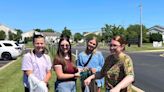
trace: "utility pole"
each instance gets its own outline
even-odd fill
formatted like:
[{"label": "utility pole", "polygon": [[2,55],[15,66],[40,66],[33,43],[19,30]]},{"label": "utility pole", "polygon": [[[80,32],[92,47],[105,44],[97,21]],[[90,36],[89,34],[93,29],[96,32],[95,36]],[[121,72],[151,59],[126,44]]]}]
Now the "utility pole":
[{"label": "utility pole", "polygon": [[140,6],[140,47],[142,47],[142,37],[143,39],[142,34],[142,0],[140,2],[139,8]]}]

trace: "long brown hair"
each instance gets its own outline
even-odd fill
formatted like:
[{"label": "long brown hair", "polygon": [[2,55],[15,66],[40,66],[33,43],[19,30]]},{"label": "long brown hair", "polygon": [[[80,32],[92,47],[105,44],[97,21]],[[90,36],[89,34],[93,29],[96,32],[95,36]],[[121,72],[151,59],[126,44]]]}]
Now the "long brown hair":
[{"label": "long brown hair", "polygon": [[71,44],[69,40],[69,37],[67,36],[61,35],[60,40],[58,44],[58,46],[57,53],[54,59],[54,63],[52,64],[55,64],[57,62],[65,67],[63,67],[64,71],[67,67],[66,66],[66,62],[65,58],[64,53],[61,47],[61,43],[64,39],[65,40],[69,43],[70,47],[69,48],[68,55],[72,64],[75,62],[72,60]]}]

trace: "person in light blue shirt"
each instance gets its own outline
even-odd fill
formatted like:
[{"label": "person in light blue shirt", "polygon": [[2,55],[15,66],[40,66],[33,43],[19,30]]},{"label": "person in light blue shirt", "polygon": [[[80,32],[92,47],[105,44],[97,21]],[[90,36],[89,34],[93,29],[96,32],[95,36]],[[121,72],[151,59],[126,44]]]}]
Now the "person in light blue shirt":
[{"label": "person in light blue shirt", "polygon": [[[97,37],[90,37],[92,38],[88,38],[87,41],[87,45],[86,50],[80,53],[79,53],[77,61],[77,66],[80,71],[88,70],[90,69],[92,73],[97,73],[95,72],[101,71],[102,68],[104,64],[104,58],[101,52],[96,50],[97,45],[98,47],[98,42],[96,38]],[[104,85],[104,78],[96,80],[96,83],[98,88],[97,92],[100,92],[100,87]],[[82,92],[84,92],[85,86],[83,83],[83,81],[81,81],[81,84]],[[91,90],[89,91],[93,90],[90,88],[93,88],[93,86],[88,88]],[[89,57],[90,59],[88,62]]]}]

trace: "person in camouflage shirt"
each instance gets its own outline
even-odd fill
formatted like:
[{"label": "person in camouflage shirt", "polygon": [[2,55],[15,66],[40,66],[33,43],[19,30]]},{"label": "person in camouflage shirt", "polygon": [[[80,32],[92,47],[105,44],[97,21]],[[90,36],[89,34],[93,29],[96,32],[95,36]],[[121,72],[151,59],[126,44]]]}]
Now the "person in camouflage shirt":
[{"label": "person in camouflage shirt", "polygon": [[109,44],[109,47],[111,54],[106,58],[105,63],[101,71],[102,72],[97,72],[96,74],[92,75],[85,80],[85,85],[89,85],[90,81],[95,78],[95,79],[99,79],[100,78],[105,77],[105,84],[106,92],[132,92],[131,85],[134,80],[134,73],[132,59],[128,55],[123,52],[125,49],[126,42],[123,38],[122,36],[116,36],[114,37],[113,37]]}]

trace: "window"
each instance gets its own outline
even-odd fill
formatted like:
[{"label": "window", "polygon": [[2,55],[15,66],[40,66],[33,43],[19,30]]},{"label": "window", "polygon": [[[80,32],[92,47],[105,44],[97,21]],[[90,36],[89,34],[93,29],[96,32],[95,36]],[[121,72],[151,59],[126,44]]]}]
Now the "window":
[{"label": "window", "polygon": [[20,44],[16,43],[15,42],[16,46],[20,46],[18,45]]},{"label": "window", "polygon": [[3,43],[4,45],[8,47],[13,46],[12,44],[8,43]]}]

